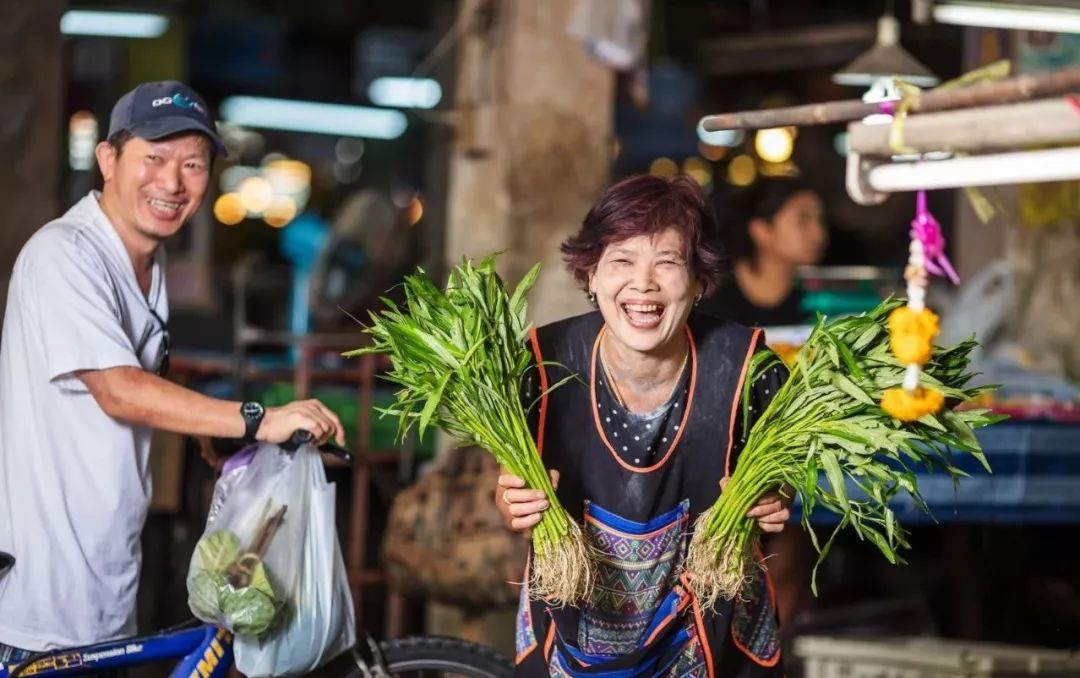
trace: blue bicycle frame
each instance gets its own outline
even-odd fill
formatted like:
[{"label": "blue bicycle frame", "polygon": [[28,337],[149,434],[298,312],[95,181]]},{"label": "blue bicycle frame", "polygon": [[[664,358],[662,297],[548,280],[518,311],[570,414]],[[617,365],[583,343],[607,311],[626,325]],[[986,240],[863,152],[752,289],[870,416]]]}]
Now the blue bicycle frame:
[{"label": "blue bicycle frame", "polygon": [[42,653],[21,663],[0,664],[0,678],[9,678],[13,675],[22,676],[54,676],[113,670],[169,659],[180,660],[170,674],[170,678],[224,678],[233,664],[233,645],[231,632],[209,625],[203,625],[192,628],[160,633],[155,635],[117,640],[69,650],[59,650]]}]

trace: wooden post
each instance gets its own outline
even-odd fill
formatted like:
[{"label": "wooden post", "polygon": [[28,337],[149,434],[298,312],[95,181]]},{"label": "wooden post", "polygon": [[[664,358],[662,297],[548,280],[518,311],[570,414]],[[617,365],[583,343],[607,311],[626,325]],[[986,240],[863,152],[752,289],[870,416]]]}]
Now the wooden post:
[{"label": "wooden post", "polygon": [[[0,202],[5,208],[4,226],[0,231],[0,299],[4,299],[15,259],[26,240],[40,227],[57,216],[61,154],[60,145],[62,99],[61,60],[63,51],[59,29],[60,16],[65,3],[60,0],[0,0],[0,75],[0,156],[6,160],[0,167]],[[0,321],[4,312],[4,305],[0,303]]]}]

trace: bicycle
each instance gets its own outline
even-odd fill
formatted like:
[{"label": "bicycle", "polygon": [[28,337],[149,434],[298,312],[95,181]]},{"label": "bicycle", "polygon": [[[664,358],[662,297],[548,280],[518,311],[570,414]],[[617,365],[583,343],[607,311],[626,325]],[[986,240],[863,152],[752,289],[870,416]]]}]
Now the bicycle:
[{"label": "bicycle", "polygon": [[[67,676],[143,666],[153,662],[175,659],[179,661],[169,674],[170,678],[225,678],[233,664],[232,635],[227,630],[193,621],[156,634],[115,640],[82,647],[38,653],[18,664],[0,664],[0,678],[14,678],[24,676]],[[512,665],[502,655],[487,647],[458,639],[438,636],[419,636],[377,643],[369,635],[363,642],[307,675],[313,678],[384,678],[415,675],[454,675],[472,678],[504,678],[512,675]]]},{"label": "bicycle", "polygon": [[[228,675],[233,663],[233,636],[229,631],[194,619],[154,634],[113,640],[81,647],[60,649],[37,653],[16,664],[0,662],[0,678],[15,678],[23,676],[67,676],[143,666],[154,662],[179,660],[169,674],[170,678],[221,678]],[[508,678],[512,673],[512,664],[498,652],[485,646],[451,637],[428,635],[376,642],[368,633],[363,631],[355,646],[307,675],[314,678],[388,678],[392,676],[427,675],[456,675],[471,678]],[[311,434],[299,430],[283,448],[294,449],[311,440]],[[0,580],[17,562],[12,555],[0,552]],[[346,450],[330,443],[319,448],[350,462],[353,456]]]}]

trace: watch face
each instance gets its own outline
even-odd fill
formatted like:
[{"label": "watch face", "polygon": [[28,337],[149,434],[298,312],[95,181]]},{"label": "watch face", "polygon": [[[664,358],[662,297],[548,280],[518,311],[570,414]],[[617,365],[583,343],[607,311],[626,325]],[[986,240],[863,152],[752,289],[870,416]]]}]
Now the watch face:
[{"label": "watch face", "polygon": [[241,409],[244,418],[257,418],[263,415],[264,408],[258,402],[244,402]]}]

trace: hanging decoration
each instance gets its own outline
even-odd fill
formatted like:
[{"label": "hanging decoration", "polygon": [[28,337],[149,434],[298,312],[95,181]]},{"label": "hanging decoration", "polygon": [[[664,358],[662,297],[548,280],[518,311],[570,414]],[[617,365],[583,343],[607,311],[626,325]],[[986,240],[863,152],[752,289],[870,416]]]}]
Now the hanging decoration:
[{"label": "hanging decoration", "polygon": [[901,387],[886,390],[882,397],[881,407],[892,416],[902,421],[915,421],[926,415],[938,412],[944,404],[943,394],[936,389],[922,384],[922,367],[930,359],[934,341],[939,331],[939,317],[925,305],[929,275],[947,277],[956,285],[959,279],[945,252],[945,243],[939,223],[927,207],[925,191],[918,191],[916,202],[916,213],[912,223],[908,262],[904,275],[907,286],[907,304],[894,310],[889,317],[890,348],[895,357],[907,367]]}]

